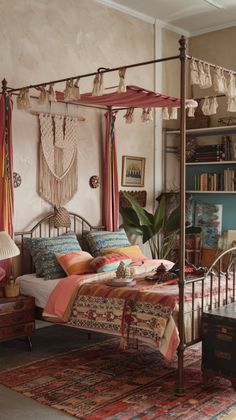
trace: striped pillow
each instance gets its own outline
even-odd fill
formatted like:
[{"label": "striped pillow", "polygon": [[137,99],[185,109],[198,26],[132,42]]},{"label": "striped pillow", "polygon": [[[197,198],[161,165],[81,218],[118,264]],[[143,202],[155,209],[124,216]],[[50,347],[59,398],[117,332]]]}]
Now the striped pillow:
[{"label": "striped pillow", "polygon": [[81,251],[81,247],[74,232],[68,232],[57,237],[29,238],[25,238],[24,241],[33,259],[36,271],[37,277],[43,277],[47,280],[48,279],[53,279],[63,277],[65,277],[65,272],[57,261],[55,254],[58,253],[67,253],[73,251]]},{"label": "striped pillow", "polygon": [[80,252],[73,252],[65,254],[55,254],[57,260],[61,266],[68,276],[74,274],[78,274],[89,273],[94,272],[94,271],[90,265],[90,264],[93,259],[92,255],[87,252],[83,251],[78,251]]},{"label": "striped pillow", "polygon": [[89,249],[91,253],[94,257],[98,256],[102,254],[104,249],[108,249],[106,248],[113,249],[119,247],[129,246],[130,244],[124,230],[120,230],[122,231],[113,232],[105,231],[91,231],[87,233],[86,238],[87,244],[88,242]]},{"label": "striped pillow", "polygon": [[93,259],[93,260],[90,265],[94,270],[95,271],[99,273],[101,272],[105,272],[112,271],[117,269],[121,261],[127,266],[133,261],[123,254],[121,253],[112,253],[110,254],[105,256],[99,256]]},{"label": "striped pillow", "polygon": [[125,254],[126,256],[132,260],[132,262],[137,263],[143,262],[143,261],[147,260],[147,257],[143,255],[143,254],[139,246],[137,245],[131,245],[129,246],[113,248],[112,250],[109,248],[103,249],[103,252],[105,255],[110,253],[113,252]]}]

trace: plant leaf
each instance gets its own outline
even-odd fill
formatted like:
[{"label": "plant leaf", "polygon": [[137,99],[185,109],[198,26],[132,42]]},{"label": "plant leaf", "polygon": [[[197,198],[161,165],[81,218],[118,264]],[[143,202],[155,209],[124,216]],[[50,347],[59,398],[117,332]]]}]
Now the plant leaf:
[{"label": "plant leaf", "polygon": [[156,234],[160,231],[163,226],[165,217],[166,205],[165,194],[161,195],[159,203],[154,214],[154,230],[155,234]]},{"label": "plant leaf", "polygon": [[175,209],[174,209],[167,219],[165,223],[165,231],[169,232],[172,231],[178,230],[180,226],[180,208],[179,206]]},{"label": "plant leaf", "polygon": [[153,215],[145,210],[128,192],[124,191],[122,191],[122,193],[127,200],[128,200],[136,214],[139,220],[140,225],[146,225],[146,226],[154,224],[153,223]]}]

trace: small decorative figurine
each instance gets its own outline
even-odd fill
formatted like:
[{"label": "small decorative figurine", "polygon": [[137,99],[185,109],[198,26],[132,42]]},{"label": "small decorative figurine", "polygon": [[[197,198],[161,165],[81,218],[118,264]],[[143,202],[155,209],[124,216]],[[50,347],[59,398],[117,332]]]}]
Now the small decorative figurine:
[{"label": "small decorative figurine", "polygon": [[100,183],[99,177],[95,175],[91,176],[89,180],[89,184],[91,188],[95,188],[99,187]]},{"label": "small decorative figurine", "polygon": [[120,278],[124,279],[129,277],[129,271],[127,270],[123,261],[121,261],[116,271],[116,278]]}]

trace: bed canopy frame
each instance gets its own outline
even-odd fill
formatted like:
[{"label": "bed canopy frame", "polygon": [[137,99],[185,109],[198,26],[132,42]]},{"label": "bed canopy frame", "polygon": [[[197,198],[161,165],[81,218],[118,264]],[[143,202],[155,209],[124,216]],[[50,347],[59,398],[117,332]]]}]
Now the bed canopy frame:
[{"label": "bed canopy frame", "polygon": [[[5,79],[2,82],[2,94],[7,96],[13,94],[18,94],[23,89],[41,88],[49,85],[87,77],[96,76],[98,72],[103,74],[120,70],[122,68],[127,69],[170,61],[179,60],[180,64],[180,99],[165,95],[158,94],[144,89],[132,86],[129,86],[126,93],[112,94],[108,94],[92,97],[91,94],[82,94],[80,100],[66,101],[63,100],[63,93],[56,92],[57,101],[61,102],[81,105],[95,108],[106,109],[110,112],[128,108],[131,106],[137,108],[143,108],[144,106],[157,107],[180,107],[180,218],[179,255],[180,270],[179,287],[179,316],[178,321],[180,344],[178,350],[178,368],[177,395],[184,395],[184,367],[183,363],[184,359],[184,351],[187,346],[185,343],[184,322],[184,295],[186,282],[190,282],[185,277],[185,197],[186,193],[185,188],[185,157],[186,135],[186,113],[185,109],[187,101],[186,94],[186,73],[187,61],[193,58],[186,53],[186,40],[183,35],[179,41],[180,46],[178,55],[112,68],[100,68],[95,72],[88,73],[71,77],[15,88],[9,88]],[[120,94],[120,101],[111,101]],[[192,339],[190,345],[197,341]],[[212,67],[216,67],[214,64],[208,63]],[[194,279],[192,282],[194,291]],[[194,58],[197,61],[203,61]],[[204,277],[200,280],[204,281]]]}]

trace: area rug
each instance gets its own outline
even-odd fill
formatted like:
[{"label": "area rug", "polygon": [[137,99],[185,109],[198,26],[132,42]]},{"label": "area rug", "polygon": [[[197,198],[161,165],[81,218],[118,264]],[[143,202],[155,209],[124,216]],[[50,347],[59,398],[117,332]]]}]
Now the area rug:
[{"label": "area rug", "polygon": [[0,383],[39,402],[63,411],[79,419],[88,420],[120,420],[183,419],[187,420],[220,419],[233,419],[236,412],[236,394],[229,381],[215,377],[208,388],[201,387],[201,371],[200,366],[201,350],[199,345],[188,349],[185,356],[185,374],[186,394],[180,398],[175,395],[176,377],[176,360],[169,364],[162,358],[159,352],[143,344],[120,352],[118,339],[110,339],[99,343],[60,354],[12,369],[0,373]]}]

